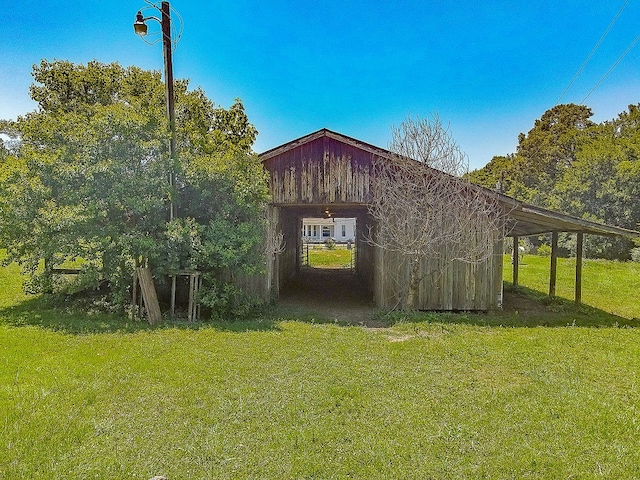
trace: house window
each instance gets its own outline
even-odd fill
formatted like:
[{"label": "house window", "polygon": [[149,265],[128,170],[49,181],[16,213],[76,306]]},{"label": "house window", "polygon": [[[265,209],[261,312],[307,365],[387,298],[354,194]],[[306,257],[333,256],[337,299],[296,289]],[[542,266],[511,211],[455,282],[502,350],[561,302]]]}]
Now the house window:
[{"label": "house window", "polygon": [[328,226],[323,226],[322,229],[322,237],[325,238],[329,237],[331,236],[330,227]]},{"label": "house window", "polygon": [[342,225],[342,236],[343,238],[346,237],[346,225]]},{"label": "house window", "polygon": [[313,225],[313,235],[311,236],[316,237],[318,236],[317,228],[317,225]]}]

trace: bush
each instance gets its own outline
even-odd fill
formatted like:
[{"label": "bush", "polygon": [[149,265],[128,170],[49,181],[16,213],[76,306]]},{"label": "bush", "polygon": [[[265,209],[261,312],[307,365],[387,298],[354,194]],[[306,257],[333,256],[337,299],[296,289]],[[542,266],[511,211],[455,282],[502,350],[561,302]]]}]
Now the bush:
[{"label": "bush", "polygon": [[244,293],[241,289],[230,283],[220,281],[215,275],[209,274],[205,274],[203,287],[200,292],[199,299],[201,304],[210,309],[210,316],[212,320],[219,321],[232,321],[247,317],[258,312],[264,303],[260,298]]},{"label": "bush", "polygon": [[327,249],[331,250],[335,248],[335,242],[332,237],[328,237],[325,241],[325,245]]},{"label": "bush", "polygon": [[547,257],[551,255],[551,246],[544,244],[543,244],[538,247],[537,251],[537,255],[545,257]]}]

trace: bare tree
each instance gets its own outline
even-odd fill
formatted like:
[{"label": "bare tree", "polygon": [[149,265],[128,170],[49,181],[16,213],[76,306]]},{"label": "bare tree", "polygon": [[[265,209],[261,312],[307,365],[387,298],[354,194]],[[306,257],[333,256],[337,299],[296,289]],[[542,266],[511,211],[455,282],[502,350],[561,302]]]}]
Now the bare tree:
[{"label": "bare tree", "polygon": [[429,119],[414,119],[410,117],[397,128],[393,128],[393,137],[389,148],[391,156],[377,160],[374,166],[374,197],[369,209],[377,224],[376,230],[369,235],[369,242],[382,249],[398,253],[402,260],[398,281],[401,293],[401,307],[414,310],[421,283],[424,277],[439,272],[422,272],[421,265],[424,259],[438,260],[429,264],[438,266],[440,272],[453,262],[479,263],[485,261],[493,255],[495,243],[503,237],[503,217],[501,206],[495,194],[464,179],[468,166],[467,158],[453,139],[448,127],[443,126],[436,114]]}]

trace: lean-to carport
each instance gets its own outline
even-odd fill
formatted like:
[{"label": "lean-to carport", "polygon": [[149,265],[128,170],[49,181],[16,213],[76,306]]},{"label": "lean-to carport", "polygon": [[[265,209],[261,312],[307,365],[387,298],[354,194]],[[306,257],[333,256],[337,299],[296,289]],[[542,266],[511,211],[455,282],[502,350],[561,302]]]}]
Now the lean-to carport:
[{"label": "lean-to carport", "polygon": [[[519,238],[529,236],[551,233],[551,246],[549,292],[549,296],[555,296],[556,290],[558,246],[558,233],[575,233],[576,239],[575,303],[581,303],[582,284],[583,241],[585,234],[604,236],[620,236],[632,239],[640,236],[640,232],[602,224],[574,217],[525,203],[504,195],[500,195],[500,199],[508,213],[507,235],[513,238],[514,249],[518,244]],[[519,278],[519,255],[513,254],[513,284],[518,286]]]}]

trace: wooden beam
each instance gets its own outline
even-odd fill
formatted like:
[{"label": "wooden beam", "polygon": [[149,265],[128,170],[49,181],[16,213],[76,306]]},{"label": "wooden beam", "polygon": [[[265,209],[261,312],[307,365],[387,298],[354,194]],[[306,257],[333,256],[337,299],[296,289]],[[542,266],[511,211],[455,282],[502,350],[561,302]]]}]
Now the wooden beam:
[{"label": "wooden beam", "polygon": [[576,236],[576,262],[575,285],[575,300],[576,304],[581,304],[582,282],[582,274],[583,252],[583,233],[579,232]]},{"label": "wooden beam", "polygon": [[519,272],[519,238],[516,234],[513,237],[513,253],[512,257],[513,271],[513,285],[517,287],[519,280],[518,276]]},{"label": "wooden beam", "polygon": [[171,293],[170,310],[170,314],[172,318],[175,318],[176,295],[177,285],[177,279],[175,273],[174,275],[170,275],[171,279]]},{"label": "wooden beam", "polygon": [[549,291],[549,296],[553,297],[556,293],[557,264],[558,246],[558,232],[554,231],[552,234],[551,257],[550,268]]},{"label": "wooden beam", "polygon": [[134,307],[132,310],[132,315],[134,318],[137,313],[138,301],[138,289],[139,285],[138,281],[137,266],[134,270],[133,274],[132,283],[133,288],[132,289],[132,306]]}]

